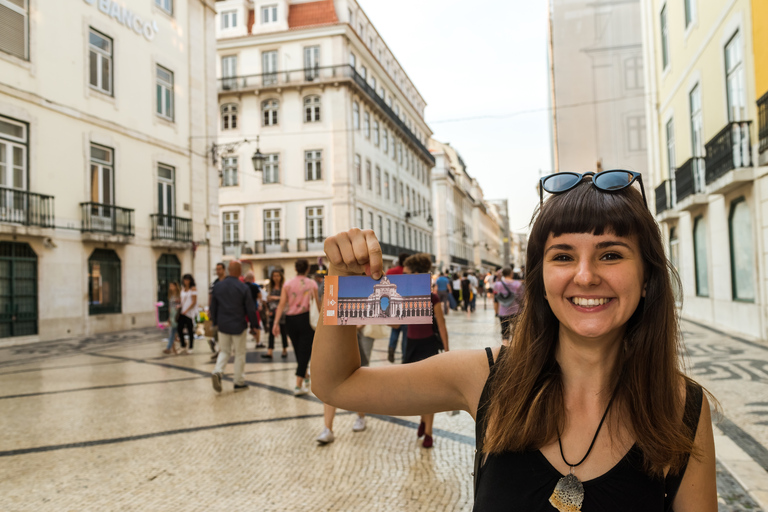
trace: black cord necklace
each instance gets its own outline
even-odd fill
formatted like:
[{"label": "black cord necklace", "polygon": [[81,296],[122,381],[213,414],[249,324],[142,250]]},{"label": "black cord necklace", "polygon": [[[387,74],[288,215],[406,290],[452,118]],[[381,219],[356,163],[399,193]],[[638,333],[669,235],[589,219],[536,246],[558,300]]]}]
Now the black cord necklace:
[{"label": "black cord necklace", "polygon": [[571,464],[565,459],[562,446],[560,434],[558,437],[558,443],[562,459],[570,468],[569,474],[561,478],[558,482],[548,501],[560,512],[575,512],[580,511],[584,498],[584,488],[582,483],[574,474],[574,468],[582,464],[587,458],[593,448],[601,428],[615,397],[615,391],[614,391],[598,426],[591,443],[584,457],[577,464]]}]

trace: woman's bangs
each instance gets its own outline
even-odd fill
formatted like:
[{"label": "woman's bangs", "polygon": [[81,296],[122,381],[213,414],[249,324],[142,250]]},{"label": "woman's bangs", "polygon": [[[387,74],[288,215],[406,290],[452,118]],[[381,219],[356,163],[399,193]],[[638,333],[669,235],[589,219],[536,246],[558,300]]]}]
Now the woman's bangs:
[{"label": "woman's bangs", "polygon": [[565,193],[551,196],[545,203],[536,223],[544,233],[551,234],[556,237],[568,233],[588,233],[599,236],[609,232],[621,237],[625,237],[637,234],[640,224],[638,217],[637,204],[642,205],[642,199],[638,191],[631,187],[615,192],[604,192],[594,187],[590,181],[585,181],[573,189]]}]

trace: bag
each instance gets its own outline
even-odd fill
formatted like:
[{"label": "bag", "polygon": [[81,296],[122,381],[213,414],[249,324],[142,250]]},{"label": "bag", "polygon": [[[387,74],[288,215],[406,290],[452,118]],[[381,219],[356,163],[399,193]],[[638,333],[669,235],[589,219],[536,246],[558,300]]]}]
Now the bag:
[{"label": "bag", "polygon": [[310,301],[309,311],[309,315],[310,325],[314,331],[319,321],[320,317],[320,313],[318,312],[316,303],[313,296]]},{"label": "bag", "polygon": [[505,282],[502,279],[501,283],[504,288],[507,291],[506,295],[500,292],[496,293],[497,301],[501,306],[508,307],[512,306],[517,298],[516,294],[511,291],[507,286]]},{"label": "bag", "polygon": [[457,304],[456,299],[452,293],[448,294],[449,305],[451,310],[456,310],[457,308]]},{"label": "bag", "polygon": [[175,322],[178,326],[181,316],[181,312],[179,311],[178,310],[175,316]]},{"label": "bag", "polygon": [[362,331],[362,335],[369,338],[378,339],[389,339],[391,332],[389,326],[378,324],[374,325],[365,325]]}]

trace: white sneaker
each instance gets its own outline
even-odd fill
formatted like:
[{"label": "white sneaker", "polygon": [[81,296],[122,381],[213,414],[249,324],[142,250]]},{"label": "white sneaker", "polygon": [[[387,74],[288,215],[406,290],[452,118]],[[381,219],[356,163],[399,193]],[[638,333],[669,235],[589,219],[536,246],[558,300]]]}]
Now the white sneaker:
[{"label": "white sneaker", "polygon": [[303,386],[301,387],[296,386],[294,389],[294,396],[300,396],[308,394],[308,392]]},{"label": "white sneaker", "polygon": [[366,421],[365,417],[362,417],[358,416],[352,428],[353,432],[360,432],[365,430],[366,428]]},{"label": "white sneaker", "polygon": [[333,433],[330,429],[326,427],[316,439],[316,441],[322,445],[328,444],[334,442],[335,437]]}]

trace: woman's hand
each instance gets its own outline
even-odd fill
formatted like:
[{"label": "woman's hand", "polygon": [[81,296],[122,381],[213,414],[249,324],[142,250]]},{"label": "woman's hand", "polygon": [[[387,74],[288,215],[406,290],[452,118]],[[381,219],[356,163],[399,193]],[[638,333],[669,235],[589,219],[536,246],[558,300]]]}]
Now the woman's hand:
[{"label": "woman's hand", "polygon": [[380,279],[383,273],[383,264],[381,248],[373,230],[362,230],[354,228],[330,237],[325,240],[324,249],[330,263],[329,275],[347,276],[364,274],[370,276],[374,279]]}]

